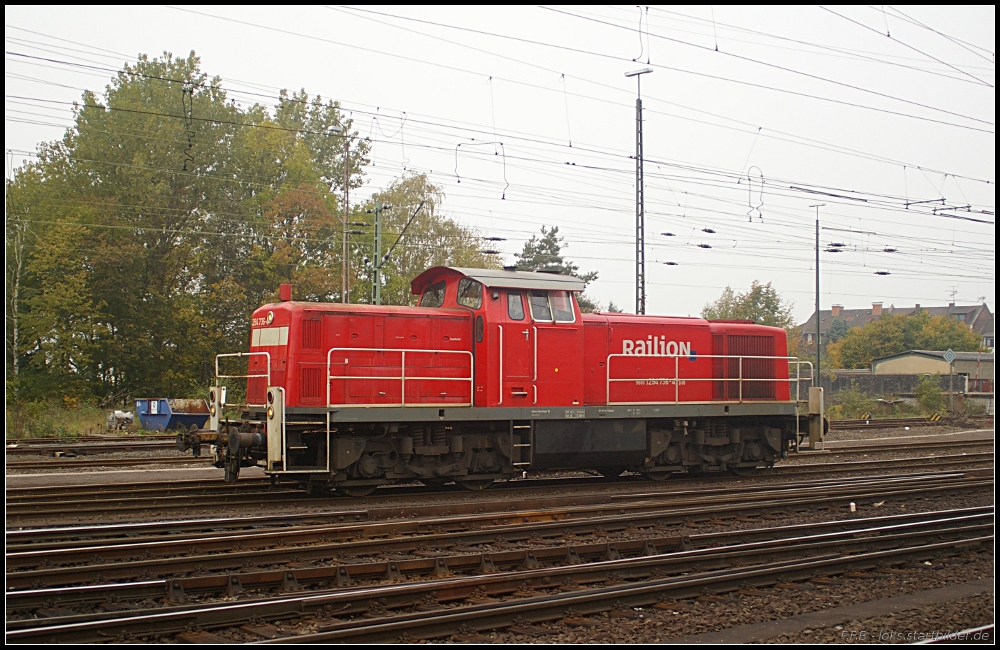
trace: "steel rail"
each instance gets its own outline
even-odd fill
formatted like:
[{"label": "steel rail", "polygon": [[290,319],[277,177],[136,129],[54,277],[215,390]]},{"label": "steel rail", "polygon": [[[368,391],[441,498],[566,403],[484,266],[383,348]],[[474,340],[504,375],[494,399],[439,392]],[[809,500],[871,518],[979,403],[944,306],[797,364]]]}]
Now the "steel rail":
[{"label": "steel rail", "polygon": [[[188,530],[257,529],[267,526],[284,529],[291,524],[302,524],[318,520],[323,523],[341,523],[346,519],[370,522],[428,517],[446,527],[451,518],[466,515],[493,516],[489,513],[510,513],[510,501],[505,498],[469,500],[444,504],[388,506],[370,508],[262,516],[215,518],[83,525],[49,528],[26,528],[6,531],[7,550],[18,546],[40,548],[47,542],[69,539],[85,545],[90,537],[98,544],[110,543],[110,538],[127,538],[128,542],[145,541],[137,536],[145,534],[151,542],[166,532],[179,539],[178,531]],[[762,492],[776,493],[781,490],[820,492],[846,485],[845,481],[856,486],[865,482],[882,482],[958,476],[955,472],[929,474],[913,471],[909,474],[858,476],[830,481],[823,479],[811,479],[772,483],[752,484],[742,480],[740,488],[743,493]],[[634,500],[635,491],[611,492],[602,490],[588,494],[572,493],[561,495],[547,495],[519,502],[522,510],[534,511],[571,505],[582,506],[616,503],[621,500]],[[684,498],[709,497],[713,495],[730,496],[733,487],[699,483],[693,487],[672,483],[644,484],[650,487],[641,493],[656,498]]]},{"label": "steel rail", "polygon": [[[8,611],[20,611],[56,602],[61,605],[104,602],[110,599],[127,602],[161,598],[166,594],[168,600],[181,601],[185,595],[227,592],[234,583],[252,589],[278,589],[331,582],[346,586],[355,580],[384,578],[389,572],[388,562],[369,563],[240,573],[234,579],[232,575],[200,576],[141,582],[11,591],[6,594]],[[814,535],[849,531],[854,535],[858,528],[909,527],[913,529],[948,518],[952,522],[992,524],[995,510],[992,506],[972,508],[790,525],[756,529],[652,538],[605,543],[536,547],[530,553],[535,562],[544,563],[562,562],[569,559],[596,560],[625,556],[652,555],[668,550],[764,541],[802,533]],[[476,554],[439,555],[432,559],[406,560],[394,562],[400,575],[440,573],[441,561],[448,571],[473,572],[502,567],[512,570],[528,561],[525,550]],[[455,549],[454,535],[447,535],[434,540],[434,535],[424,539],[425,545]]]},{"label": "steel rail", "polygon": [[[823,539],[799,536],[772,542],[740,544],[578,565],[542,568],[379,587],[341,590],[335,593],[311,594],[252,602],[135,613],[119,612],[99,620],[52,620],[40,627],[27,628],[32,622],[8,624],[6,639],[8,643],[111,640],[123,634],[138,635],[172,633],[195,627],[218,628],[257,619],[273,620],[318,611],[335,612],[339,615],[366,612],[377,602],[388,608],[416,604],[432,595],[439,602],[462,600],[481,592],[490,595],[511,594],[526,584],[545,588],[579,580],[598,581],[620,576],[648,579],[643,583],[600,587],[588,590],[438,612],[424,612],[338,624],[330,632],[294,637],[294,642],[327,640],[375,642],[394,640],[406,629],[422,638],[439,636],[444,620],[449,631],[458,619],[478,628],[510,625],[518,611],[532,611],[562,618],[568,606],[577,611],[599,611],[615,607],[616,603],[655,602],[664,593],[695,589],[735,587],[741,584],[809,576],[817,572],[839,572],[847,568],[889,563],[993,543],[992,535],[981,534],[981,527],[951,526],[952,522],[943,522],[944,528],[879,534],[855,530]],[[813,557],[766,564],[771,558],[799,554]],[[648,581],[649,576],[666,570],[680,575]],[[926,537],[953,537],[945,541],[927,544]],[[716,569],[691,576],[691,570]],[[752,567],[731,568],[748,562],[755,563]]]},{"label": "steel rail", "polygon": [[[931,442],[877,444],[832,446],[828,443],[822,451],[822,457],[863,453],[894,453],[902,451],[922,451],[940,449],[955,449],[971,447],[991,446],[996,443],[992,438],[984,440],[962,440]],[[809,455],[800,453],[797,457],[804,457]]]},{"label": "steel rail", "polygon": [[[397,540],[378,539],[375,548],[417,548],[421,542],[415,536],[426,530],[427,523],[385,522],[356,526],[332,527],[311,537],[343,540],[338,542],[306,542],[302,545],[250,550],[233,550],[235,540],[202,540],[200,554],[125,561],[123,557],[134,557],[137,549],[118,546],[86,548],[75,555],[99,557],[101,563],[78,566],[48,567],[12,572],[10,568],[40,563],[43,558],[55,556],[71,562],[72,556],[67,550],[7,555],[7,590],[46,586],[66,585],[113,579],[133,579],[138,575],[167,577],[195,571],[237,569],[243,567],[312,560],[328,560],[330,556],[347,551],[343,541],[353,536],[373,537],[381,531],[392,534]],[[472,524],[482,526],[484,519],[493,522],[491,529],[458,533],[465,544],[495,543],[499,537],[511,539],[555,531],[559,534],[569,530],[593,531],[595,527],[649,525],[653,522],[681,523],[698,516],[708,518],[719,511],[764,512],[783,507],[804,508],[809,505],[842,503],[900,495],[937,493],[983,487],[992,489],[993,479],[966,479],[960,475],[943,480],[925,480],[894,485],[890,482],[841,488],[842,492],[814,497],[803,497],[797,493],[744,495],[741,503],[733,504],[730,494],[713,500],[691,499],[672,504],[644,495],[645,500],[637,503],[561,508],[549,511],[524,512],[503,516],[494,514],[483,517],[463,517],[461,523],[466,530]],[[400,540],[397,536],[408,533],[412,538]],[[205,553],[206,547],[225,552]]]},{"label": "steel rail", "polygon": [[209,457],[161,457],[113,458],[105,459],[55,458],[50,460],[10,461],[6,462],[6,470],[53,469],[62,469],[156,465],[210,465],[214,460]]},{"label": "steel rail", "polygon": [[374,643],[433,638],[454,634],[462,629],[486,630],[509,627],[518,617],[532,623],[564,618],[568,610],[582,616],[623,607],[640,607],[654,604],[665,596],[688,597],[697,595],[704,590],[729,591],[748,585],[768,585],[783,580],[805,579],[819,573],[838,573],[848,569],[871,568],[883,563],[899,564],[911,559],[933,557],[935,553],[960,548],[974,548],[993,543],[994,537],[990,535],[956,542],[934,543],[896,549],[782,562],[767,566],[721,570],[700,575],[651,581],[641,585],[620,585],[534,598],[508,603],[481,605],[466,608],[371,619],[361,619],[361,625],[342,623],[333,630],[262,642],[267,643]]},{"label": "steel rail", "polygon": [[860,471],[867,469],[892,470],[896,465],[912,469],[916,467],[937,468],[952,466],[958,467],[968,465],[995,461],[995,454],[991,452],[985,452],[909,458],[854,461],[843,461],[834,463],[824,462],[806,462],[784,465],[779,469],[782,476],[799,474],[820,473],[842,473]]},{"label": "steel rail", "polygon": [[[123,543],[132,545],[150,542],[162,542],[167,534],[173,542],[182,543],[186,540],[204,538],[206,534],[229,535],[251,532],[260,535],[282,531],[290,537],[318,526],[341,525],[347,522],[372,521],[389,518],[425,516],[431,512],[426,509],[405,511],[394,508],[390,511],[362,509],[271,515],[240,516],[223,518],[210,517],[193,519],[68,526],[49,528],[23,528],[6,530],[6,552],[69,549]],[[743,479],[740,488],[744,492],[784,489],[818,491],[826,489],[822,482],[802,481],[777,485],[773,483],[750,485]],[[456,504],[447,508],[455,514],[506,510],[506,503],[483,501],[464,507]],[[700,485],[693,490],[684,490],[685,496],[720,494],[728,494],[730,488]],[[533,508],[552,507],[564,502],[549,498],[522,504]],[[811,463],[801,467],[811,473],[825,472],[824,463]],[[620,499],[620,495],[602,493],[596,502]],[[586,495],[573,495],[570,499],[579,506],[587,503]],[[571,478],[559,480],[592,484],[593,480]],[[977,457],[957,456],[959,460],[987,459],[986,455]],[[659,492],[666,495],[679,493],[672,482],[670,490]],[[858,461],[859,465],[869,464],[878,465],[879,461]],[[852,477],[853,481],[870,480],[865,477]],[[554,483],[552,479],[541,479],[544,484]],[[792,470],[799,466],[786,467]]]},{"label": "steel rail", "polygon": [[60,443],[33,444],[12,446],[8,444],[5,450],[6,454],[18,456],[32,454],[50,453],[71,451],[83,455],[88,455],[96,453],[131,451],[141,451],[163,449],[176,449],[176,441],[154,440],[153,441],[117,442],[72,442],[68,441]]},{"label": "steel rail", "polygon": [[935,421],[925,417],[913,417],[873,419],[848,419],[830,420],[830,428],[836,430],[895,428],[905,426],[948,426],[961,425],[967,422],[980,422],[991,423],[994,418],[988,414],[981,416],[969,416],[962,418],[945,418]]},{"label": "steel rail", "polygon": [[[36,498],[43,499],[59,498],[68,494],[80,496],[123,496],[136,497],[145,494],[159,495],[180,492],[210,493],[220,495],[251,489],[270,489],[274,487],[267,477],[242,477],[234,484],[226,484],[217,479],[183,479],[171,481],[151,481],[139,483],[123,483],[119,482],[88,484],[6,487],[7,502]],[[278,482],[275,486],[282,487],[297,485],[296,483]]]},{"label": "steel rail", "polygon": [[[235,486],[208,483],[211,487],[197,494],[184,493],[179,486],[164,491],[182,492],[181,494],[165,495],[158,490],[141,488],[137,491],[152,492],[153,496],[142,499],[136,498],[136,491],[127,492],[128,487],[121,487],[118,491],[100,488],[74,487],[68,490],[25,488],[7,490],[7,519],[57,515],[70,511],[78,515],[82,513],[102,513],[111,509],[117,513],[122,511],[184,509],[216,507],[216,502],[206,497],[219,496],[228,505],[243,503],[277,505],[285,503],[301,504],[316,501],[292,484],[285,483],[272,487],[263,480],[247,485],[238,482]],[[800,468],[804,465],[786,465],[764,470],[755,476],[763,477],[809,472]],[[934,457],[904,459],[913,466],[933,467],[942,463]],[[862,467],[843,463],[829,463],[827,471],[839,473],[857,471]],[[497,485],[515,489],[527,486],[527,482],[514,481]],[[969,463],[976,463],[978,459],[989,460],[982,456],[966,455]],[[112,499],[95,499],[95,497],[110,491]],[[206,483],[197,481],[196,490],[203,490]],[[902,464],[892,461],[881,461],[887,464]],[[954,464],[965,464],[958,459],[954,459]],[[241,489],[253,485],[253,490]],[[542,487],[538,483],[530,487]],[[867,467],[878,467],[873,463]]]},{"label": "steel rail", "polygon": [[[510,502],[499,499],[501,492],[496,500],[480,499],[455,503],[420,506],[408,505],[364,509],[364,517],[371,520],[441,514],[465,514],[507,510]],[[21,514],[21,521],[40,510],[45,514],[61,514],[67,511],[51,503],[63,503],[69,500],[64,494],[45,492],[44,496],[35,495],[39,500],[26,514],[18,512],[19,507],[23,510],[29,507],[7,496],[8,527]],[[199,499],[176,497],[169,501],[169,507],[163,508],[163,499],[156,499],[153,504],[132,499],[127,502],[142,503],[147,511],[155,505],[160,511],[182,508],[189,510],[199,505],[214,504],[213,497],[224,498],[227,506],[240,501],[230,497],[232,490],[227,490],[223,495],[199,494]],[[597,503],[610,499],[621,498],[630,499],[632,492],[623,497],[609,496],[606,489],[597,494],[570,494],[565,496],[533,498],[521,504],[526,507],[551,507],[558,502],[552,499],[568,499],[580,504]],[[740,480],[740,491],[755,489],[779,489],[783,485],[789,488],[800,487],[808,490],[813,483],[808,482],[774,483],[752,486],[749,482],[752,478]],[[93,533],[97,529],[75,526],[65,530],[48,528],[49,534],[55,538],[76,537]],[[145,522],[137,524],[112,524],[112,531],[118,530],[125,535],[131,525],[135,525],[147,530],[158,525],[190,529],[188,524],[173,522],[158,524],[154,522]],[[30,528],[26,530],[9,530],[6,539],[8,545],[25,540],[41,541],[38,537],[42,532],[34,533]],[[699,494],[730,493],[733,487],[724,485],[719,487],[698,478],[694,491]],[[681,493],[690,495],[693,489],[682,482],[670,482],[669,487],[650,490],[660,494]],[[272,498],[266,502],[270,506],[286,503],[302,504],[307,502],[302,492],[293,491],[291,499]],[[232,522],[236,522],[236,526],[245,528],[260,520],[235,517],[229,519],[229,524],[219,518],[217,526],[232,526]],[[591,485],[594,479],[558,479],[564,486],[579,487],[578,481]],[[277,518],[283,523],[290,518],[321,516],[325,513],[310,512],[292,515],[282,515]],[[87,501],[75,502],[69,511],[78,514],[87,508]],[[348,511],[356,521],[360,517],[356,508]],[[553,479],[541,479],[543,487],[554,483]],[[524,484],[519,481],[509,485],[516,490]],[[88,510],[102,512],[102,508],[91,505]],[[852,482],[868,477],[850,477]],[[898,474],[894,478],[906,478],[906,474]],[[250,494],[252,505],[258,504]],[[338,510],[329,511],[335,517]],[[101,525],[100,530],[108,530],[105,525]],[[886,480],[875,476],[874,480]]]},{"label": "steel rail", "polygon": [[75,436],[61,437],[43,437],[31,438],[27,437],[15,438],[5,438],[6,445],[8,450],[13,446],[25,445],[26,446],[55,444],[72,445],[93,442],[117,442],[122,443],[152,441],[175,441],[175,434],[149,434],[145,435],[113,434],[101,435],[89,434]]}]

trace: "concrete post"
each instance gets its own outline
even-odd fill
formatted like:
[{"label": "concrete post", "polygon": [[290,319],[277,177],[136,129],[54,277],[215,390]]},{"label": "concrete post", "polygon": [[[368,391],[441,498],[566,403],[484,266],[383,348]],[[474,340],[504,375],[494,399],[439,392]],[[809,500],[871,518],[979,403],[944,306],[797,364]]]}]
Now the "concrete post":
[{"label": "concrete post", "polygon": [[809,391],[809,429],[810,449],[815,451],[823,449],[824,436],[824,389],[821,387],[811,387]]}]

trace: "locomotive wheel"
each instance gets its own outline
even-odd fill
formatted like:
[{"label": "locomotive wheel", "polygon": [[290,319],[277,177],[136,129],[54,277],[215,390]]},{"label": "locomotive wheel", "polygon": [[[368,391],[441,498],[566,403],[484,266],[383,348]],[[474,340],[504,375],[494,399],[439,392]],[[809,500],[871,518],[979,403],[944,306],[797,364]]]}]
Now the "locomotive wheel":
[{"label": "locomotive wheel", "polygon": [[342,495],[347,497],[358,498],[371,495],[376,489],[378,485],[362,485],[360,486],[337,486],[336,491]]},{"label": "locomotive wheel", "polygon": [[460,480],[462,479],[456,481],[456,483],[466,490],[475,491],[481,491],[486,489],[493,485],[494,481],[493,479],[481,479],[477,480],[471,479]]},{"label": "locomotive wheel", "polygon": [[658,482],[667,480],[673,476],[674,472],[670,471],[643,471],[642,476],[647,479]]}]

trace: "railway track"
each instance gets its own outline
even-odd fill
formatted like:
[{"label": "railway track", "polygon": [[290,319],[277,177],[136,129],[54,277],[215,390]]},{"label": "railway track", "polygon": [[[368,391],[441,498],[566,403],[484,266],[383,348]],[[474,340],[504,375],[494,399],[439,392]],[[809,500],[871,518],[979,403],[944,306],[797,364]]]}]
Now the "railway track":
[{"label": "railway track", "polygon": [[994,417],[990,415],[968,416],[961,418],[945,418],[934,420],[924,417],[869,419],[846,419],[830,420],[830,430],[838,430],[896,428],[907,426],[913,427],[934,426],[964,426],[968,425],[983,426],[992,426],[994,422]]},{"label": "railway track", "polygon": [[[258,531],[268,532],[293,530],[300,526],[344,524],[429,516],[436,514],[462,517],[503,511],[509,508],[508,501],[503,501],[502,491],[488,493],[495,499],[487,499],[485,495],[474,500],[444,501],[434,505],[416,505],[405,497],[392,506],[366,507],[366,502],[360,502],[356,508],[344,508],[344,501],[314,502],[323,509],[311,512],[289,514],[199,518],[179,520],[64,526],[52,528],[26,528],[6,531],[6,548],[8,552],[68,548],[78,545],[97,545],[160,541],[168,534],[178,541],[184,535],[200,539],[212,533]],[[602,491],[588,494],[579,492],[562,496],[578,505],[633,498],[635,484],[615,486],[624,488],[614,492],[603,491],[608,485],[603,481],[588,479],[537,480],[544,486],[580,489],[601,485]],[[682,496],[717,495],[730,493],[733,487],[715,482],[679,480],[675,482],[654,484],[643,482],[639,484],[656,494]],[[813,480],[755,485],[750,480],[739,486],[741,490],[817,490],[824,482]],[[517,499],[521,508],[537,509],[553,505],[559,497],[550,494],[539,497],[524,497]],[[191,482],[198,486],[218,489],[216,482]],[[264,490],[268,488],[266,482],[254,481],[253,488]],[[34,497],[45,498],[45,489],[32,489]],[[426,498],[426,493],[422,492],[414,496],[422,501]],[[142,489],[155,492],[159,490],[158,485]],[[823,469],[820,463],[803,469]],[[969,475],[984,475],[990,472],[976,471]],[[884,475],[875,479],[888,480],[892,477]],[[877,462],[862,463],[875,467]],[[852,479],[859,482],[863,477]]]},{"label": "railway track", "polygon": [[58,458],[46,460],[20,461],[8,461],[5,466],[9,470],[29,470],[80,469],[104,467],[136,467],[165,465],[170,466],[212,466],[213,459],[209,457],[155,457],[94,459],[90,458]]},{"label": "railway track", "polygon": [[[180,496],[198,497],[210,500],[238,495],[271,495],[275,498],[290,495],[295,502],[322,503],[316,499],[307,497],[297,484],[285,483],[272,484],[268,478],[243,477],[235,486],[215,480],[162,481],[145,483],[75,486],[69,489],[61,487],[43,487],[9,488],[7,492],[7,506],[50,505],[68,500],[90,499],[97,501],[109,499],[135,502],[137,507],[151,507],[150,503],[140,503],[144,498],[165,501]],[[912,470],[917,467],[937,468],[964,467],[993,460],[994,454],[987,452],[882,460],[825,462],[827,458],[837,456],[842,452],[831,452],[818,456],[806,457],[809,462],[781,465],[757,473],[745,478],[780,478],[802,475],[833,473],[847,473],[870,470],[880,471],[897,466]],[[535,489],[554,487],[608,485],[607,479],[592,477],[575,477],[555,478],[537,477],[496,484],[495,489]],[[434,493],[449,492],[449,487],[431,487],[414,485],[385,487],[385,492],[400,495],[410,493]],[[676,477],[668,481],[670,485],[693,483],[697,484],[715,480],[735,480],[730,475],[715,476]],[[621,482],[646,480],[635,475],[621,477]],[[80,504],[75,501],[72,505],[75,510]],[[991,441],[981,444],[992,446]],[[19,514],[16,508],[12,514]]]},{"label": "railway track", "polygon": [[[271,484],[268,479],[250,479],[228,484],[216,481],[164,482],[131,485],[11,488],[6,491],[7,524],[29,525],[32,520],[57,518],[61,516],[105,518],[116,517],[128,512],[150,512],[163,513],[173,511],[195,512],[216,509],[221,503],[227,507],[242,506],[299,506],[313,509],[327,498],[338,504],[344,502],[336,497],[312,497],[295,484]],[[776,478],[820,474],[846,474],[897,467],[911,471],[919,469],[966,468],[992,461],[994,456],[990,452],[949,456],[933,456],[882,461],[821,462],[780,465],[746,478]],[[571,478],[555,479],[541,478],[498,483],[493,492],[561,487],[597,485],[608,486],[608,481],[594,478]],[[442,492],[442,487],[392,486],[382,494],[413,495]],[[690,479],[680,478],[667,482],[672,485],[712,482],[710,476]],[[481,507],[482,497],[470,502],[472,508]],[[727,480],[733,477],[725,476],[714,480]]]},{"label": "railway track", "polygon": [[[136,576],[167,577],[202,571],[232,571],[240,568],[325,560],[331,556],[399,552],[446,545],[469,546],[568,534],[592,534],[596,529],[617,530],[638,526],[651,527],[769,512],[803,510],[917,494],[938,494],[992,488],[992,472],[949,472],[868,478],[803,481],[743,488],[740,503],[734,505],[730,489],[658,490],[618,495],[599,494],[541,498],[511,513],[508,499],[490,503],[456,504],[454,515],[438,516],[443,505],[408,507],[402,514],[397,508],[368,510],[367,521],[273,529],[174,534],[151,538],[152,527],[138,528],[147,538],[111,538],[101,535],[68,543],[45,541],[46,531],[10,531],[6,556],[8,597],[11,589],[77,584],[112,579],[127,580]],[[128,532],[124,525],[114,528],[116,536]],[[409,517],[400,522],[398,514]]]},{"label": "railway track", "polygon": [[8,442],[5,450],[7,455],[21,456],[25,455],[56,454],[56,453],[86,455],[111,452],[138,452],[171,449],[176,450],[176,440],[170,440],[142,438],[138,439],[122,441],[91,440],[85,441],[47,441],[43,443],[19,441],[15,443]]},{"label": "railway track", "polygon": [[[442,637],[461,631],[504,628],[522,621],[544,621],[604,611],[653,605],[664,599],[730,591],[751,585],[764,585],[916,561],[958,551],[993,546],[994,510],[989,507],[660,538],[639,544],[561,545],[520,552],[439,554],[402,564],[373,562],[342,565],[316,589],[304,591],[298,576],[277,570],[270,579],[280,592],[266,597],[254,592],[248,576],[223,576],[229,598],[224,602],[184,602],[198,590],[173,587],[174,604],[149,608],[68,613],[51,604],[89,601],[120,602],[137,597],[137,590],[160,588],[159,597],[170,594],[170,581],[71,588],[7,592],[7,609],[23,612],[46,602],[48,617],[7,620],[7,643],[95,642],[117,640],[195,640],[207,641],[218,632],[253,623],[263,639],[278,629],[261,623],[310,616],[310,634],[291,637],[293,642],[387,642]],[[354,580],[369,580],[376,575],[382,584],[358,587]]]},{"label": "railway track", "polygon": [[177,438],[175,434],[146,434],[142,435],[120,434],[110,434],[104,435],[90,434],[76,436],[64,437],[6,438],[6,444],[9,449],[13,444],[22,447],[53,445],[72,445],[82,443],[138,443],[152,441],[173,441]]},{"label": "railway track", "polygon": [[[949,450],[960,448],[991,447],[995,445],[993,439],[986,440],[969,440],[939,441],[904,443],[879,443],[875,440],[866,442],[862,444],[852,444],[846,443],[833,445],[827,444],[822,451],[823,456],[847,455],[863,453],[867,454],[889,452],[912,451]],[[810,451],[806,447],[805,451]]]}]

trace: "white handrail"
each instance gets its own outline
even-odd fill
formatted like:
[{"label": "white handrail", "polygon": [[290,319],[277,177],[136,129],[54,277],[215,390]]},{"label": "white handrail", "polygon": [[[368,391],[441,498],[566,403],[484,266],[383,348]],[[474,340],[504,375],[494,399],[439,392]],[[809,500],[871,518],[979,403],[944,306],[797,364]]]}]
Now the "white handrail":
[{"label": "white handrail", "polygon": [[503,367],[504,352],[503,341],[503,324],[498,325],[499,353],[499,393],[498,406],[503,404],[503,384],[504,380]]},{"label": "white handrail", "polygon": [[[797,357],[783,356],[733,355],[697,355],[696,359],[738,359],[738,377],[679,377],[679,359],[691,357],[687,354],[640,355],[619,353],[608,355],[606,359],[606,404],[611,405],[653,402],[651,400],[624,402],[612,402],[610,398],[611,383],[642,382],[663,382],[674,385],[674,403],[679,403],[679,386],[681,381],[689,382],[738,382],[738,402],[743,403],[743,382],[796,383],[796,403],[799,399],[801,378],[800,366],[807,363],[810,367],[810,376],[812,364],[807,361],[800,361]],[[656,359],[674,359],[674,372],[673,377],[630,377],[612,378],[611,373],[612,358],[628,358],[649,360]],[[782,361],[796,364],[795,378],[755,378],[743,377],[743,359]],[[712,401],[728,401],[724,399]]]},{"label": "white handrail", "polygon": [[[474,358],[471,351],[455,350],[400,349],[396,348],[331,348],[327,354],[326,404],[328,408],[339,407],[435,407],[445,404],[452,406],[471,406],[474,398]],[[399,380],[401,385],[400,403],[353,403],[331,404],[331,384],[332,380],[344,380],[345,399],[347,399],[346,389],[348,380],[377,380],[390,381]],[[401,354],[399,376],[385,375],[372,376],[362,375],[332,375],[332,355],[336,352],[369,352],[387,354]],[[469,372],[468,377],[407,377],[405,373],[406,353],[421,354],[454,354],[467,356],[469,360],[468,368]],[[408,380],[412,382],[421,381],[452,381],[469,382],[469,401],[460,403],[448,402],[406,403],[405,385]],[[349,366],[349,359],[345,358],[342,365]]]},{"label": "white handrail", "polygon": [[[266,378],[265,395],[267,388],[271,385],[270,376],[270,354],[267,352],[239,352],[235,353],[229,353],[217,354],[215,358],[215,375],[217,379],[221,378],[234,379],[244,378],[248,380],[247,391],[247,397],[249,397],[249,379],[256,378]],[[250,357],[253,356],[265,356],[266,374],[226,375],[219,374],[219,362],[220,358],[235,357]],[[264,407],[267,403],[251,403],[247,402],[246,406]]]}]

